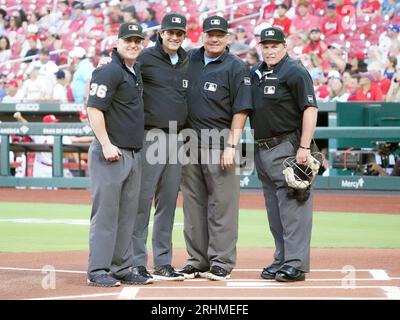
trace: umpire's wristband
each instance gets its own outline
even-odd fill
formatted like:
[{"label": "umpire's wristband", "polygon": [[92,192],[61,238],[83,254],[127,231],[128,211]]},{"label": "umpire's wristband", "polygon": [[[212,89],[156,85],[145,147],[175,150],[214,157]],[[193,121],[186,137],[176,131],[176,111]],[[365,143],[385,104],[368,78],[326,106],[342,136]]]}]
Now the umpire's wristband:
[{"label": "umpire's wristband", "polygon": [[309,148],[299,145],[299,148],[303,149],[310,150],[310,147],[307,147]]}]

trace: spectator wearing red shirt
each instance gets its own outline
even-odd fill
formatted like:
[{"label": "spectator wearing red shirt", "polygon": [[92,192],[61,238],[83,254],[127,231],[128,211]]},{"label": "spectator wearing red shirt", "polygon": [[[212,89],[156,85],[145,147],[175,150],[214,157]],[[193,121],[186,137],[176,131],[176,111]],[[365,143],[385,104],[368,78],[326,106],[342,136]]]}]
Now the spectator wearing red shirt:
[{"label": "spectator wearing red shirt", "polygon": [[273,16],[275,9],[276,11],[277,5],[275,4],[275,0],[271,0],[269,1],[265,1],[267,2],[263,4],[260,9],[260,17],[259,22],[264,21],[269,19]]},{"label": "spectator wearing red shirt", "polygon": [[307,32],[313,28],[315,27],[319,27],[319,19],[315,16],[309,13],[309,6],[310,4],[308,0],[300,0],[298,4],[298,15],[292,20],[291,29],[290,33],[294,33],[296,32],[303,31]]},{"label": "spectator wearing red shirt", "polygon": [[312,28],[309,34],[309,39],[310,41],[307,46],[303,49],[303,53],[313,53],[317,55],[320,59],[323,59],[322,53],[323,54],[327,48],[325,44],[321,39],[321,31],[318,27],[316,28]]},{"label": "spectator wearing red shirt", "polygon": [[348,101],[372,101],[383,102],[384,100],[382,92],[380,87],[372,82],[376,80],[372,73],[368,72],[363,72],[365,73],[360,73],[359,88],[356,93],[354,97],[350,97]]},{"label": "spectator wearing red shirt", "polygon": [[322,31],[326,38],[334,34],[337,34],[343,31],[342,25],[342,21],[341,17],[337,14],[336,8],[336,4],[334,3],[328,3],[327,8],[327,12],[326,16],[322,21]]},{"label": "spectator wearing red shirt", "polygon": [[314,14],[317,15],[321,16],[324,15],[325,9],[326,8],[325,1],[327,0],[310,0],[311,6]]},{"label": "spectator wearing red shirt", "polygon": [[200,37],[202,33],[202,28],[199,24],[199,23],[195,17],[191,17],[188,21],[187,30],[186,39],[189,39],[191,42],[192,46],[195,46],[199,41]]},{"label": "spectator wearing red shirt", "polygon": [[351,16],[355,15],[355,11],[354,6],[351,0],[336,0],[336,10],[338,15],[342,16],[346,16],[350,15]]},{"label": "spectator wearing red shirt", "polygon": [[391,83],[391,82],[387,77],[383,76],[380,70],[378,69],[369,69],[369,71],[375,78],[374,85],[376,85],[380,87],[384,98],[385,98],[389,90]]},{"label": "spectator wearing red shirt", "polygon": [[362,13],[372,15],[376,15],[380,14],[381,10],[381,5],[379,1],[377,0],[367,0],[361,5],[361,9]]},{"label": "spectator wearing red shirt", "polygon": [[286,4],[282,3],[283,4],[278,5],[276,11],[278,15],[278,18],[275,18],[273,22],[273,25],[276,26],[281,27],[287,37],[290,31],[290,28],[292,21],[291,19],[286,16],[286,15],[288,8]]},{"label": "spectator wearing red shirt", "polygon": [[84,5],[80,2],[76,2],[73,6],[74,11],[73,9],[74,18],[71,22],[69,26],[69,30],[72,32],[77,32],[82,30],[82,32],[87,19],[84,15],[83,11],[84,9]]}]

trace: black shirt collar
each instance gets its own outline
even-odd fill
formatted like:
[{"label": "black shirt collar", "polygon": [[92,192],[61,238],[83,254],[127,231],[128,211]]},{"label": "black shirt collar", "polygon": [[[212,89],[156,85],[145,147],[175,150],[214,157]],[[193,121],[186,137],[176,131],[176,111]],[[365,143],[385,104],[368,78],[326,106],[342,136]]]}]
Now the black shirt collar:
[{"label": "black shirt collar", "polygon": [[[112,53],[112,60],[119,64],[119,65],[127,70],[131,73],[132,73],[127,67],[124,61],[120,55],[119,54],[117,50],[117,48],[113,48]],[[135,63],[133,67],[135,71],[136,75],[135,75],[137,78],[137,63]]]},{"label": "black shirt collar", "polygon": [[[204,58],[205,50],[203,45],[198,51],[196,55],[197,57],[197,59],[199,59],[204,62]],[[224,61],[224,60],[227,56],[229,52],[229,48],[227,46],[223,54],[219,56],[217,60],[213,61],[214,62],[220,62]]]},{"label": "black shirt collar", "polygon": [[265,71],[269,71],[274,70],[272,71],[276,74],[280,69],[286,60],[287,61],[289,58],[289,56],[287,52],[284,57],[275,65],[271,67],[268,67],[266,63],[263,61],[258,69],[260,72]]}]

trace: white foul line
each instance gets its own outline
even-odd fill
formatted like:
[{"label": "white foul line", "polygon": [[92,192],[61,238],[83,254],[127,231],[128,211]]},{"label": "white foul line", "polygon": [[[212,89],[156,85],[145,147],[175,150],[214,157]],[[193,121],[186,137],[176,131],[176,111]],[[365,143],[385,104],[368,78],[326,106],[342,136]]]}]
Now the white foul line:
[{"label": "white foul line", "polygon": [[27,300],[61,300],[72,299],[91,298],[100,297],[113,296],[117,296],[121,294],[118,292],[116,293],[111,293],[95,294],[79,295],[71,296],[67,296],[49,297],[36,298],[28,299],[24,299]]},{"label": "white foul line", "polygon": [[390,299],[400,300],[400,289],[399,287],[395,287],[392,286],[388,287],[383,287],[381,288],[385,291],[385,295]]},{"label": "white foul line", "polygon": [[136,295],[138,294],[140,289],[139,288],[129,287],[124,287],[119,296],[118,299],[131,300],[135,299]]},{"label": "white foul line", "polygon": [[[0,267],[0,270],[19,271],[35,271],[39,272],[46,271],[53,271],[63,273],[78,273],[85,274],[87,271],[73,270],[67,270],[61,269],[53,270],[29,268],[4,267]],[[384,280],[397,279],[395,278],[390,278],[384,270],[380,269],[354,269],[354,271],[359,271],[359,272],[363,271],[370,272],[373,277],[377,280]],[[342,269],[313,269],[309,272],[342,272]],[[234,269],[231,273],[240,272],[261,272],[261,269]],[[380,271],[377,273],[374,271]]]},{"label": "white foul line", "polygon": [[59,269],[61,270],[48,269],[42,268],[44,269],[25,268],[6,267],[0,267],[0,270],[9,271],[24,271],[43,272],[49,271],[54,272],[65,273],[69,273],[86,274],[86,272],[85,271],[71,270],[65,270]]},{"label": "white foul line", "polygon": [[372,277],[377,280],[391,280],[391,279],[388,275],[385,270],[379,269],[375,269],[377,270],[371,270],[369,271]]}]

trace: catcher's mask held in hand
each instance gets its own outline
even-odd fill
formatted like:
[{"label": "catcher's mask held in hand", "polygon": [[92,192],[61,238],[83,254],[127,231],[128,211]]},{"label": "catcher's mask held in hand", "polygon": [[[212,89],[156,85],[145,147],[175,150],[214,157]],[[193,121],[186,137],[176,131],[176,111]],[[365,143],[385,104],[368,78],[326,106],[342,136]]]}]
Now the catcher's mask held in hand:
[{"label": "catcher's mask held in hand", "polygon": [[322,153],[316,152],[308,155],[306,164],[298,164],[295,159],[295,157],[289,157],[284,160],[283,163],[284,168],[283,172],[286,181],[289,187],[295,189],[306,189],[310,187],[317,174],[322,162]]}]

